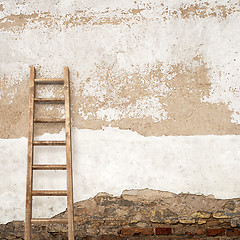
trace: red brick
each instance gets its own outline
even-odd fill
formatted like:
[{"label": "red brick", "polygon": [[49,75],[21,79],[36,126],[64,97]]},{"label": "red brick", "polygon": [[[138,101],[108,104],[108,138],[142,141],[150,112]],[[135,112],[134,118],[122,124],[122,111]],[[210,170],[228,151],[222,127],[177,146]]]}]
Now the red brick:
[{"label": "red brick", "polygon": [[202,229],[198,229],[196,232],[196,235],[204,235],[204,231]]},{"label": "red brick", "polygon": [[115,236],[111,235],[112,236],[108,235],[102,235],[104,236],[100,236],[97,238],[92,238],[88,240],[94,240],[92,239],[97,240],[95,239],[100,240],[123,240],[123,237],[119,236]]},{"label": "red brick", "polygon": [[225,235],[225,229],[207,229],[206,231],[206,235],[209,236],[221,236]]},{"label": "red brick", "polygon": [[190,236],[194,236],[194,234],[190,232],[186,232],[186,235]]},{"label": "red brick", "polygon": [[132,236],[147,235],[154,235],[154,231],[153,228],[127,228],[125,229],[121,229],[121,235],[124,236]]},{"label": "red brick", "polygon": [[172,228],[163,228],[159,227],[157,228],[156,229],[156,235],[168,235],[172,234]]},{"label": "red brick", "polygon": [[[197,240],[202,240],[202,237],[201,239],[197,238],[183,238],[181,239],[188,240],[194,240],[192,239]],[[176,239],[176,240],[180,240],[178,239],[180,238]],[[215,239],[218,240],[220,239]]]},{"label": "red brick", "polygon": [[226,232],[227,230],[226,235],[229,236],[240,236],[240,229],[236,229],[238,228],[234,229],[227,229]]}]

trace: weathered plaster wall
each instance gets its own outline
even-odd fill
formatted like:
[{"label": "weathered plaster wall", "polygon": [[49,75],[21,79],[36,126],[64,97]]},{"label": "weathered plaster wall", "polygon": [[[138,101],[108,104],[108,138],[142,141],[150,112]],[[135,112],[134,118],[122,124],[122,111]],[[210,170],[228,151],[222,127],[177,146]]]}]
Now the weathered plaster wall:
[{"label": "weathered plaster wall", "polygon": [[0,119],[2,126],[0,134],[2,138],[27,136],[27,113],[29,65],[36,65],[39,76],[61,77],[63,65],[69,66],[71,74],[72,90],[73,125],[78,128],[100,129],[110,124],[123,129],[131,129],[145,136],[212,134],[239,134],[239,119],[240,35],[239,27],[240,15],[239,1],[227,1],[223,0],[210,2],[183,0],[185,1],[110,1],[83,1],[61,1],[41,2],[8,0],[2,2],[0,12],[0,48],[1,64],[0,68],[1,90],[1,111],[5,112]]},{"label": "weathered plaster wall", "polygon": [[[239,197],[240,147],[240,114],[239,90],[240,86],[240,6],[239,1],[202,1],[198,0],[166,1],[83,1],[25,1],[5,0],[0,3],[0,138],[1,183],[0,194],[0,222],[6,222],[14,219],[21,220],[24,216],[28,116],[29,66],[34,65],[37,70],[37,77],[63,77],[63,66],[70,67],[74,156],[74,165],[75,201],[91,197],[101,191],[119,195],[124,189],[148,187],[167,191],[212,194],[220,198]],[[51,198],[48,206],[41,203],[39,199],[33,201],[39,206],[34,214],[47,216],[65,209],[65,200],[53,209],[50,205],[56,200]],[[36,188],[49,188],[55,183],[63,183],[63,177],[53,173],[50,178],[41,172],[40,179],[34,183]],[[62,126],[56,126],[51,130],[47,130],[47,125],[37,128],[36,135],[43,138],[56,138],[56,132],[62,137]],[[49,150],[36,152],[36,156],[47,162],[53,158],[61,160],[64,152]],[[46,117],[53,113],[63,117],[63,110],[60,105],[54,108],[40,106],[35,115]],[[37,89],[37,95],[50,97],[63,94],[61,88],[44,86]],[[41,135],[47,131],[54,135]]]}]

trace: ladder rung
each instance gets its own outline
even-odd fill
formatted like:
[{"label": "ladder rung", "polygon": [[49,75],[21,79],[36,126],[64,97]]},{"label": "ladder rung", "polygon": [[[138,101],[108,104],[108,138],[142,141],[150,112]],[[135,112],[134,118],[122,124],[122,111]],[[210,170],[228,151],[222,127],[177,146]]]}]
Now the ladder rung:
[{"label": "ladder rung", "polygon": [[67,196],[67,191],[65,190],[33,190],[32,192],[32,196]]},{"label": "ladder rung", "polygon": [[34,101],[37,103],[61,103],[61,104],[65,102],[65,99],[61,98],[34,98]]},{"label": "ladder rung", "polygon": [[37,123],[65,123],[65,119],[34,119],[34,122]]},{"label": "ladder rung", "polygon": [[43,145],[66,145],[66,141],[33,141],[33,145],[40,145],[38,146]]},{"label": "ladder rung", "polygon": [[35,83],[44,84],[64,84],[64,79],[57,79],[51,78],[53,79],[35,79]]},{"label": "ladder rung", "polygon": [[67,169],[66,165],[34,165],[32,166],[33,170],[65,170]]},{"label": "ladder rung", "polygon": [[68,219],[62,219],[46,218],[33,218],[32,220],[31,218],[31,223],[34,224],[48,224],[46,223],[51,224],[66,224],[68,223]]}]

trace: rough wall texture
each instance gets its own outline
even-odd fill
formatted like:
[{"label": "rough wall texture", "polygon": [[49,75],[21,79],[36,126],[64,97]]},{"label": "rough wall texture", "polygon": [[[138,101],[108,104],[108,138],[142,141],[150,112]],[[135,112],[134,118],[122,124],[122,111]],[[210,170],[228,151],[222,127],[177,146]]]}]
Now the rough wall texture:
[{"label": "rough wall texture", "polygon": [[[198,239],[240,239],[240,199],[222,200],[211,197],[206,197],[202,195],[180,194],[178,195],[168,192],[155,191],[147,189],[143,190],[132,190],[124,191],[120,197],[115,197],[105,193],[100,193],[96,196],[87,200],[76,203],[74,207],[75,215],[75,239],[97,240],[98,239],[110,239],[114,240],[119,239]],[[42,226],[33,228],[33,239],[67,239],[66,227],[61,226]],[[12,222],[5,225],[0,225],[0,239],[23,239],[23,222]],[[60,218],[65,218],[68,213],[64,212],[55,217]]]},{"label": "rough wall texture", "polygon": [[[162,2],[156,1],[84,1],[64,1],[38,2],[9,0],[2,2],[0,10],[0,28],[1,40],[0,91],[1,111],[5,113],[0,116],[1,129],[0,136],[4,138],[27,136],[28,91],[29,65],[36,65],[40,77],[61,77],[63,65],[70,66],[72,89],[71,87],[73,127],[96,129],[109,125],[136,131],[145,136],[152,135],[158,136],[163,135],[238,134],[240,119],[239,114],[240,40],[239,24],[240,18],[240,8],[239,1],[227,1],[223,0],[206,2],[195,0],[174,1],[170,0]],[[52,95],[58,91],[52,88],[39,90],[40,94]],[[38,134],[46,131],[45,126]],[[57,112],[62,113],[59,106]],[[55,127],[58,132],[61,127]],[[48,112],[52,108],[46,108]]]},{"label": "rough wall texture", "polygon": [[[239,1],[165,0],[120,1],[88,0],[84,1],[68,0],[37,1],[27,0],[3,0],[0,4],[0,136],[0,181],[2,185],[0,192],[0,219],[2,223],[12,220],[22,220],[24,216],[27,132],[29,85],[29,66],[34,65],[37,70],[37,77],[63,77],[63,65],[70,68],[74,157],[75,201],[83,200],[102,191],[117,194],[125,189],[150,187],[155,189],[206,194],[211,193],[220,198],[231,198],[239,196],[240,148],[240,103],[239,99],[240,81],[240,5]],[[41,175],[41,180],[33,183],[36,188],[49,188],[66,181],[54,176],[55,172],[50,177],[45,174]],[[55,114],[61,117],[65,114],[60,106],[41,106],[37,108],[36,116],[46,117]],[[38,97],[50,97],[63,95],[61,88],[43,86],[35,90]],[[56,210],[49,204],[47,208],[37,199],[33,199],[38,208],[37,215],[60,212],[65,204],[59,201]],[[36,129],[36,136],[53,138],[57,135],[41,135],[46,132],[63,134],[61,126],[54,126],[50,131],[45,124]],[[54,152],[60,158],[63,154],[54,150],[47,150],[42,158],[46,163],[51,160]]]}]

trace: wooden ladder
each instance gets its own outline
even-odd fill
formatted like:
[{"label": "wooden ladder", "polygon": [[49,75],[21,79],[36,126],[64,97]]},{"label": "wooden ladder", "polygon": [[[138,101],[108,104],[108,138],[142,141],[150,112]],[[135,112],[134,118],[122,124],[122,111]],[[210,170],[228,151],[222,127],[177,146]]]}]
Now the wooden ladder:
[{"label": "wooden ladder", "polygon": [[[35,79],[35,68],[30,66],[30,100],[28,144],[28,154],[27,173],[26,196],[25,228],[25,240],[31,240],[31,224],[45,224],[47,223],[68,224],[68,240],[74,240],[74,225],[73,202],[73,192],[72,169],[71,133],[70,107],[69,72],[68,67],[64,67],[64,79]],[[64,219],[46,218],[32,218],[32,196],[67,196],[68,218]],[[67,170],[67,190],[33,190],[33,170]],[[66,146],[66,165],[57,165],[53,164],[49,165],[38,164],[34,164],[34,146],[53,145],[55,146],[62,145]],[[65,141],[34,141],[34,123],[65,123],[65,129],[66,137]],[[65,119],[38,119],[34,118],[35,103],[65,104]],[[35,98],[35,84],[64,84],[64,92],[65,98]]]}]

